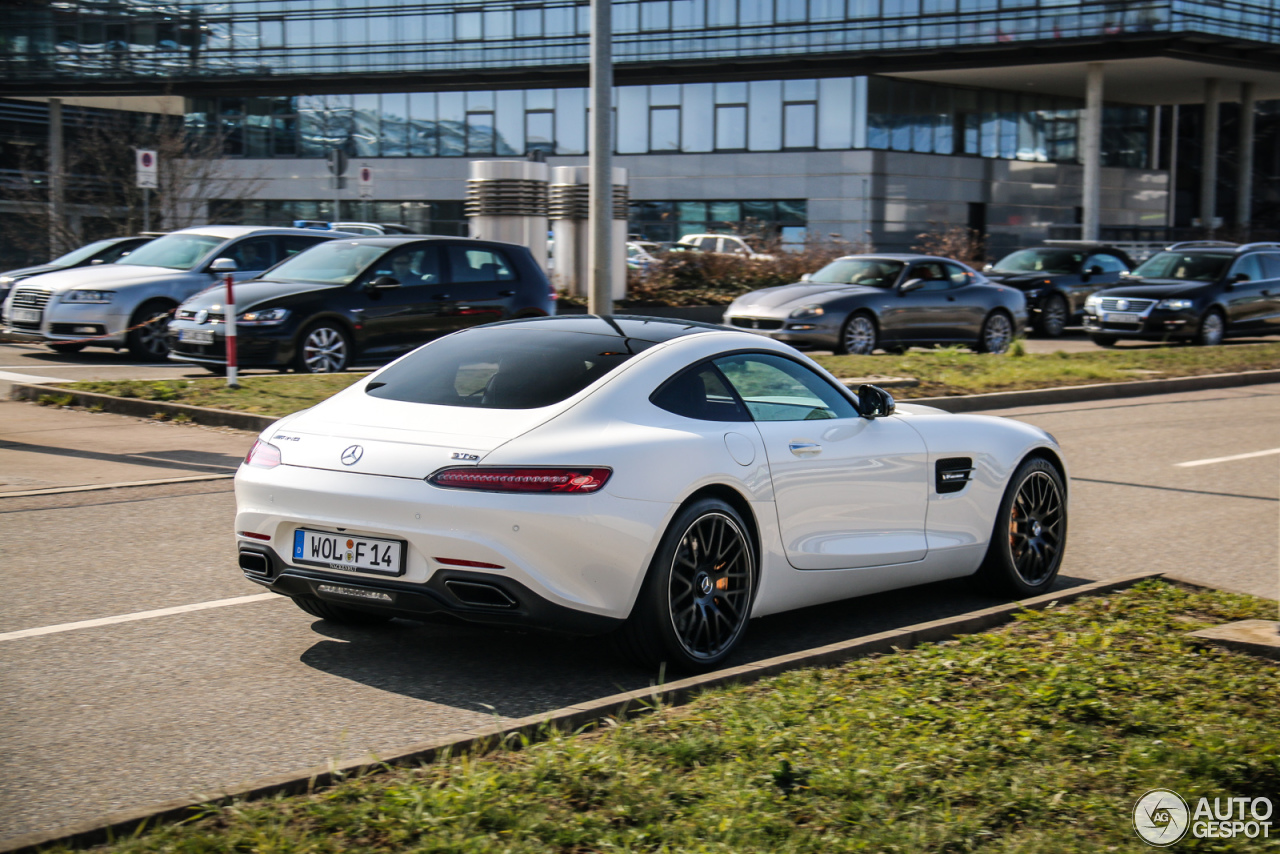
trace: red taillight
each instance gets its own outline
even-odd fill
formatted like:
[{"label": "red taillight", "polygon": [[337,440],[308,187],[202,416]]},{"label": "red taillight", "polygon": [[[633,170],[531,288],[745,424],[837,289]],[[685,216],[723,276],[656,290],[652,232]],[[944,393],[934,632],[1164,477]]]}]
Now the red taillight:
[{"label": "red taillight", "polygon": [[497,569],[504,569],[504,566],[490,563],[463,559],[458,559],[439,557],[434,557],[433,560],[444,565],[467,567]]},{"label": "red taillight", "polygon": [[443,469],[427,478],[428,482],[438,487],[499,492],[548,493],[592,493],[601,489],[612,473],[609,468],[570,468],[484,467],[471,466]]},{"label": "red taillight", "polygon": [[266,541],[268,541],[272,539],[271,535],[245,531],[241,531],[237,533],[243,537]]},{"label": "red taillight", "polygon": [[246,465],[268,468],[272,468],[281,464],[281,453],[279,448],[268,443],[257,440],[246,456],[245,461]]}]

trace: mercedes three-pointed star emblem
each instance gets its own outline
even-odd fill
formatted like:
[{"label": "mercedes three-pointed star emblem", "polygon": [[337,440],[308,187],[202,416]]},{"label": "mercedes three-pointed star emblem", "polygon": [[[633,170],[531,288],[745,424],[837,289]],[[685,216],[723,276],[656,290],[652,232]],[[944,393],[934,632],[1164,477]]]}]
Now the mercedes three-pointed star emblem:
[{"label": "mercedes three-pointed star emblem", "polygon": [[362,458],[363,452],[362,446],[358,445],[353,445],[345,448],[341,455],[341,461],[343,465],[350,466],[355,464]]}]

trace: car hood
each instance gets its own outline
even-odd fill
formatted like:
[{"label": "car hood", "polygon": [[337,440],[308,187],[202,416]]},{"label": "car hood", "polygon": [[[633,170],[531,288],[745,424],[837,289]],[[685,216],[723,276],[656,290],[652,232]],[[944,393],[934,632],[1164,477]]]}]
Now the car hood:
[{"label": "car hood", "polygon": [[[318,291],[332,290],[341,286],[266,280],[256,280],[234,284],[234,295],[238,311],[247,309],[295,295]],[[225,286],[219,283],[192,296],[183,303],[183,309],[203,310],[222,310],[225,297]]]},{"label": "car hood", "polygon": [[1005,285],[1022,290],[1031,289],[1044,286],[1046,281],[1053,282],[1066,278],[1068,274],[1024,273],[998,272],[993,271],[982,274],[992,282]]},{"label": "car hood", "polygon": [[[260,438],[280,448],[283,464],[319,469],[420,479],[443,467],[474,464],[505,443],[549,421],[574,404],[566,402],[538,409],[500,410],[419,404],[380,398],[365,394],[368,378],[317,405],[278,422]],[[360,458],[349,466],[342,463],[345,450],[360,445]]]},{"label": "car hood", "polygon": [[45,290],[58,292],[81,288],[106,289],[148,281],[164,280],[189,275],[187,271],[156,267],[120,264],[105,264],[95,266],[64,269],[40,275],[39,281],[31,284]]},{"label": "car hood", "polygon": [[0,279],[6,279],[19,280],[38,275],[50,272],[64,269],[61,265],[44,264],[10,270],[0,273]]},{"label": "car hood", "polygon": [[732,303],[735,310],[772,309],[795,303],[824,303],[838,299],[866,294],[884,293],[885,289],[854,285],[842,285],[815,283],[798,283],[753,291]]},{"label": "car hood", "polygon": [[1155,299],[1170,297],[1185,297],[1196,296],[1211,287],[1211,283],[1199,282],[1190,282],[1180,279],[1161,280],[1157,279],[1148,279],[1121,286],[1113,287],[1097,292],[1094,296],[1105,297],[1129,297]]}]

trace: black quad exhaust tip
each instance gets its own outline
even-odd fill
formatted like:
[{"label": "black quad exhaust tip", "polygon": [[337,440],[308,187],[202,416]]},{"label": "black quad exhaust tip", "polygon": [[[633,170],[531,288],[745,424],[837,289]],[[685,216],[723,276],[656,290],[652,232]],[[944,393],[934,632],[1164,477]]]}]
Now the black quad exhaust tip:
[{"label": "black quad exhaust tip", "polygon": [[510,609],[517,607],[518,603],[510,594],[495,585],[479,582],[455,580],[445,581],[445,586],[456,598],[464,604],[475,607]]},{"label": "black quad exhaust tip", "polygon": [[250,551],[241,551],[239,554],[239,566],[244,571],[259,575],[270,575],[270,563],[267,557],[261,553]]}]

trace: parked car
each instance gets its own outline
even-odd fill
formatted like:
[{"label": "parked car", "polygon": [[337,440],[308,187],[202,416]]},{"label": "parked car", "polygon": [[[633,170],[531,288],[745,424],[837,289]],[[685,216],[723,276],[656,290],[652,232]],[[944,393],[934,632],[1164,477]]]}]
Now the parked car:
[{"label": "parked car", "polygon": [[211,271],[213,260],[226,257],[237,263],[236,279],[248,278],[299,252],[339,236],[310,230],[237,226],[201,226],[177,231],[153,240],[113,264],[48,273],[18,285],[5,303],[4,319],[8,332],[47,343],[58,352],[77,352],[90,344],[128,350],[138,359],[164,359],[168,354],[167,324],[174,309],[186,298],[213,285],[222,278]]},{"label": "parked car", "polygon": [[[525,246],[463,238],[385,236],[332,240],[274,268],[260,278],[236,286],[238,365],[246,367],[273,367],[311,373],[342,371],[356,362],[383,363],[434,338],[490,321],[555,313],[551,285]],[[200,364],[219,372],[226,367],[224,290],[215,287],[190,298],[179,309],[168,330],[172,359]]]},{"label": "parked car", "polygon": [[1126,252],[1107,245],[1086,242],[1072,243],[1055,241],[1051,244],[1019,250],[984,268],[983,272],[990,280],[1021,290],[1026,296],[1031,327],[1042,335],[1056,337],[1062,335],[1066,327],[1081,322],[1086,299],[1094,292],[1118,284],[1126,274],[1136,266]]},{"label": "parked car", "polygon": [[1270,335],[1280,333],[1280,243],[1253,243],[1241,246],[1212,241],[1178,243],[1144,261],[1120,286],[1096,292],[1086,300],[1084,326],[1094,343],[1109,347],[1121,339],[1130,339],[1191,342],[1202,345],[1215,345],[1232,335]]},{"label": "parked car", "polygon": [[571,316],[497,323],[441,337],[314,407],[279,420],[260,435],[237,474],[235,534],[244,577],[293,600],[307,614],[335,623],[365,624],[444,613],[476,624],[546,629],[582,635],[612,634],[614,643],[640,664],[695,670],[715,668],[733,653],[752,617],[944,579],[973,575],[1001,595],[1032,596],[1052,589],[1066,547],[1068,471],[1052,435],[1023,422],[896,404],[886,391],[864,384],[856,395],[792,347],[713,325],[658,318]]},{"label": "parked car", "polygon": [[64,269],[113,263],[138,247],[152,240],[159,235],[149,234],[98,240],[80,247],[53,260],[46,264],[14,269],[0,273],[0,305],[4,302],[15,283],[33,276]]},{"label": "parked car", "polygon": [[650,252],[637,242],[628,241],[626,244],[627,258],[627,268],[634,269],[642,272],[647,270],[658,261]]},{"label": "parked car", "polygon": [[410,228],[401,224],[391,223],[377,223],[344,221],[337,222],[298,220],[293,222],[294,227],[340,231],[349,234],[364,235],[369,236],[389,234],[411,234],[416,233]]},{"label": "parked car", "polygon": [[1020,290],[991,282],[961,262],[934,256],[897,254],[843,256],[797,283],[753,291],[734,300],[724,314],[724,323],[805,348],[832,348],[836,353],[866,355],[879,348],[898,353],[913,345],[953,343],[967,344],[980,352],[1003,353],[1025,328],[1027,320],[1026,301]]},{"label": "parked car", "polygon": [[715,234],[691,234],[682,236],[672,248],[676,250],[691,246],[706,252],[729,254],[756,260],[774,260],[775,256],[758,252],[743,238],[735,235]]}]

